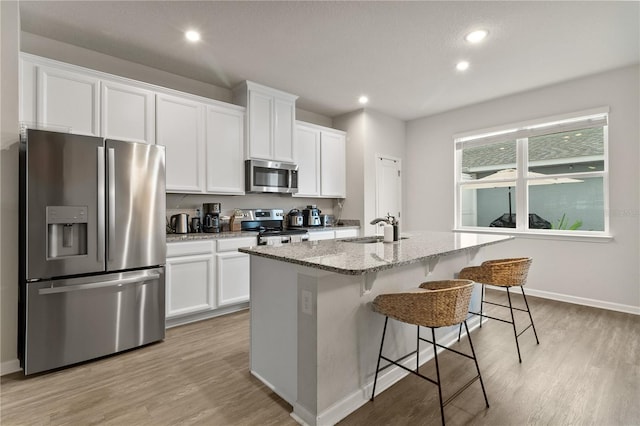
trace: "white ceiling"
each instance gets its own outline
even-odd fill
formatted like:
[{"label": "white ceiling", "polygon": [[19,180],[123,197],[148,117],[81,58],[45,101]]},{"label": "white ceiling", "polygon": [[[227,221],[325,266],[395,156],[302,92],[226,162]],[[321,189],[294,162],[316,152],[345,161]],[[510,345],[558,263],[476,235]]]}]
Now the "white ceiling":
[{"label": "white ceiling", "polygon": [[[640,2],[553,1],[513,2],[456,1],[389,2],[294,2],[106,1],[20,1],[22,30],[223,87],[229,88],[246,79],[299,95],[298,107],[331,117],[361,108],[357,102],[358,95],[367,94],[370,99],[369,107],[398,118],[407,120],[583,76],[640,62]],[[476,28],[485,28],[491,33],[481,45],[470,45],[463,40],[465,33]],[[204,40],[195,45],[186,43],[182,33],[189,28],[199,29]],[[465,74],[455,71],[455,64],[462,59],[470,61],[471,67]]]}]

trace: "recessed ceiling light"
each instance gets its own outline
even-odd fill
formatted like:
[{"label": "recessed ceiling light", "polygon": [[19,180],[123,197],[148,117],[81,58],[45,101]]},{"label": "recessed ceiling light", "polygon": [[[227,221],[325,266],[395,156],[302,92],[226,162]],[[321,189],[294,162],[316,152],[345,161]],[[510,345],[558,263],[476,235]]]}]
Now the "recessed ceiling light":
[{"label": "recessed ceiling light", "polygon": [[188,38],[186,39],[192,42],[196,42],[200,40],[201,38],[199,32],[192,30],[190,30],[185,33],[185,37]]},{"label": "recessed ceiling light", "polygon": [[363,95],[359,97],[358,102],[363,105],[368,103],[369,100],[368,97]]},{"label": "recessed ceiling light", "polygon": [[465,61],[462,61],[458,63],[457,62],[456,69],[460,71],[464,71],[468,69],[470,65],[469,62]]},{"label": "recessed ceiling light", "polygon": [[478,43],[484,39],[488,35],[488,31],[484,30],[477,30],[472,32],[471,32],[466,35],[465,38],[466,41],[472,43]]}]

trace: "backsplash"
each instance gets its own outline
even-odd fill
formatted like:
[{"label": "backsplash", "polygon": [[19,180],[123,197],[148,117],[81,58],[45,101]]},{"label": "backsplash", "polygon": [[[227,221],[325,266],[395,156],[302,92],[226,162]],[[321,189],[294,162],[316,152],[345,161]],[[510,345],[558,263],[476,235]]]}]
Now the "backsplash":
[{"label": "backsplash", "polygon": [[[185,213],[192,217],[196,215],[196,209],[202,210],[203,203],[221,203],[221,217],[232,216],[234,209],[271,208],[278,208],[283,209],[286,215],[293,208],[303,209],[308,205],[315,205],[321,210],[323,214],[339,214],[340,210],[335,199],[301,198],[293,197],[289,195],[269,194],[252,194],[241,196],[208,195],[192,194],[172,194],[168,193],[166,196],[166,209],[167,221],[173,214]],[[220,220],[224,230],[228,230],[228,220]]]}]

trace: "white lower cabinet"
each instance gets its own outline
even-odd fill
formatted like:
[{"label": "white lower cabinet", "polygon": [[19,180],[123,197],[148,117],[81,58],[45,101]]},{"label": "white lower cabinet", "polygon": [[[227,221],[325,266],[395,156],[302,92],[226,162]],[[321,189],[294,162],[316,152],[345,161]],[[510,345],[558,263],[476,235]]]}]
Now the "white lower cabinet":
[{"label": "white lower cabinet", "polygon": [[309,241],[314,241],[325,240],[334,239],[335,235],[334,231],[309,231]]},{"label": "white lower cabinet", "polygon": [[257,242],[255,237],[248,238],[221,239],[217,241],[216,265],[217,271],[217,297],[219,306],[224,306],[248,301],[250,288],[250,256],[246,254],[238,252],[237,248],[256,245]]},{"label": "white lower cabinet", "polygon": [[166,317],[169,318],[211,310],[216,307],[214,290],[215,284],[214,241],[194,241],[167,243],[166,276]]},{"label": "white lower cabinet", "polygon": [[314,241],[334,239],[351,238],[359,236],[359,229],[355,228],[351,228],[347,229],[325,230],[312,231],[311,229],[309,232],[309,241]]},{"label": "white lower cabinet", "polygon": [[358,237],[359,235],[359,229],[351,228],[349,229],[336,229],[335,232],[335,237],[336,239],[347,238],[351,238]]},{"label": "white lower cabinet", "polygon": [[213,317],[245,308],[249,298],[250,268],[250,255],[237,252],[237,248],[256,245],[257,237],[241,237],[204,240],[167,242],[166,277],[166,317],[168,327]]}]

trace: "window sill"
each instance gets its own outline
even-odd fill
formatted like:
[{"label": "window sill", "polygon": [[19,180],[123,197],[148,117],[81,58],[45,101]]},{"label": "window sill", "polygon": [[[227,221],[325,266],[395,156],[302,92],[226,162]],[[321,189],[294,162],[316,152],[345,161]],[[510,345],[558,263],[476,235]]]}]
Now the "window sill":
[{"label": "window sill", "polygon": [[578,233],[574,231],[561,232],[563,231],[545,231],[541,230],[535,231],[523,231],[512,228],[488,228],[465,227],[453,229],[453,232],[458,232],[503,235],[512,235],[521,238],[570,241],[591,242],[610,242],[614,240],[614,236],[603,233],[592,234]]}]

